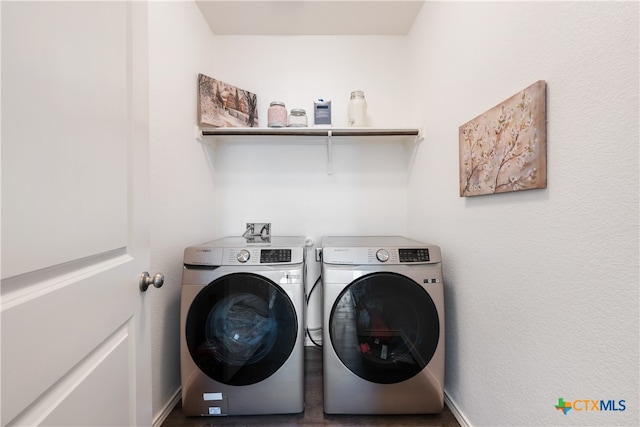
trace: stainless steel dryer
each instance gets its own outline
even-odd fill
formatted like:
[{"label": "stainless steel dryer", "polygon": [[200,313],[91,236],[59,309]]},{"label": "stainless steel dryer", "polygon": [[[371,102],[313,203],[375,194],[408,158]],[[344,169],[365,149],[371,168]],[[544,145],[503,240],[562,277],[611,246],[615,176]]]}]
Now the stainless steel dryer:
[{"label": "stainless steel dryer", "polygon": [[438,413],[444,408],[444,367],[445,359],[444,324],[444,293],[440,250],[438,246],[429,245],[400,236],[382,236],[378,237],[327,237],[322,240],[322,269],[324,325],[323,346],[324,413],[332,414],[393,414]]},{"label": "stainless steel dryer", "polygon": [[249,243],[242,237],[229,237],[185,248],[181,296],[180,345],[183,412],[189,416],[203,416],[298,413],[304,410],[304,303],[305,237],[272,237],[270,243]]}]

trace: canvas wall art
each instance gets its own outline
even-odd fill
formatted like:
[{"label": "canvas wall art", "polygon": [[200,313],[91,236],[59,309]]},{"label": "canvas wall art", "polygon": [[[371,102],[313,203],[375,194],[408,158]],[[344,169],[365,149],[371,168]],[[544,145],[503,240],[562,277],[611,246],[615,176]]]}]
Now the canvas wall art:
[{"label": "canvas wall art", "polygon": [[203,127],[209,126],[214,127],[258,127],[257,100],[257,96],[255,94],[199,73],[198,78],[199,82],[198,105],[198,124]]},{"label": "canvas wall art", "polygon": [[547,184],[546,157],[546,82],[542,80],[535,83],[479,116],[459,127],[459,145],[460,197],[473,196],[545,188]]}]

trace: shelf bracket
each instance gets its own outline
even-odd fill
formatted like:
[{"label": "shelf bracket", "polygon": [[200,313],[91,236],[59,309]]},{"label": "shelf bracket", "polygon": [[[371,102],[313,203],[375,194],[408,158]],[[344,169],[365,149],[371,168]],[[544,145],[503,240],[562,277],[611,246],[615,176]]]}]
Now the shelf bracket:
[{"label": "shelf bracket", "polygon": [[423,141],[424,137],[423,131],[423,127],[420,127],[414,141],[410,156],[408,169],[411,173],[413,166],[417,153],[420,143]]},{"label": "shelf bracket", "polygon": [[415,144],[416,146],[421,143],[424,138],[424,134],[423,133],[424,129],[422,126],[418,129],[418,133],[416,136],[415,140]]},{"label": "shelf bracket", "polygon": [[194,136],[194,137],[198,142],[202,143],[204,139],[203,137],[203,133],[201,129],[197,124],[195,127]]},{"label": "shelf bracket", "polygon": [[327,154],[328,158],[327,163],[327,174],[332,176],[333,172],[333,166],[332,159],[333,155],[332,150],[332,131],[328,129],[327,136]]}]

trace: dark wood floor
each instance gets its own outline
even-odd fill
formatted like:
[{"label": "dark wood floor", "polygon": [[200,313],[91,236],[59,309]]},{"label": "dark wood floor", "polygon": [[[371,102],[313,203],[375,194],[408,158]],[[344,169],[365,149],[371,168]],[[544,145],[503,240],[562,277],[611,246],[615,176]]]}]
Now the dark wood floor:
[{"label": "dark wood floor", "polygon": [[179,402],[164,422],[162,427],[254,426],[396,426],[426,426],[461,427],[447,406],[442,413],[433,415],[380,415],[376,416],[362,415],[329,415],[323,413],[322,374],[322,352],[320,348],[306,346],[305,351],[305,410],[302,414],[282,415],[247,416],[211,417],[186,417],[183,413]]}]

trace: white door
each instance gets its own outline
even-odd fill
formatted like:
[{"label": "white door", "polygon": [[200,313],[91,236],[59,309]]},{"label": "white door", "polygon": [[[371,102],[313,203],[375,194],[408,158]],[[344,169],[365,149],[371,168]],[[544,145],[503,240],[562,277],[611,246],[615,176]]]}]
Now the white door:
[{"label": "white door", "polygon": [[1,2],[2,71],[2,163],[1,414],[2,425],[80,425],[151,425],[150,355],[147,294],[138,289],[139,275],[149,267],[149,245],[147,215],[148,137],[147,3],[136,1],[108,2]]}]

